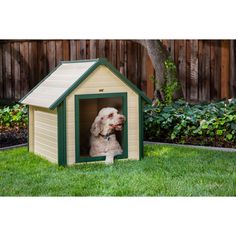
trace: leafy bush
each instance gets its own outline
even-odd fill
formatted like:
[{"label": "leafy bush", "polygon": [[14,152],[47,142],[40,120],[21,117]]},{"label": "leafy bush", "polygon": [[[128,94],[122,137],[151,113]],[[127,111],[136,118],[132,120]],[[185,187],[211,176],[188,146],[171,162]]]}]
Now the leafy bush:
[{"label": "leafy bush", "polygon": [[3,147],[19,144],[26,143],[27,141],[28,132],[27,128],[28,118],[27,106],[23,105],[16,104],[12,106],[6,106],[0,109],[0,148]]},{"label": "leafy bush", "polygon": [[146,106],[144,112],[144,131],[145,139],[165,142],[186,143],[191,143],[203,145],[226,146],[236,147],[236,99],[228,101],[223,101],[207,104],[195,105],[191,105],[181,100],[175,102],[170,105],[160,104],[156,107]]},{"label": "leafy bush", "polygon": [[180,87],[180,85],[177,79],[177,71],[176,66],[174,62],[171,57],[167,57],[169,58],[164,62],[165,70],[164,81],[166,82],[162,85],[161,89],[164,94],[164,103],[169,104],[173,102],[174,98],[174,94]]},{"label": "leafy bush", "polygon": [[6,106],[1,109],[0,110],[0,129],[4,129],[16,127],[20,128],[24,128],[27,126],[28,120],[28,116],[27,107],[24,105],[14,104],[16,105],[10,106]]}]

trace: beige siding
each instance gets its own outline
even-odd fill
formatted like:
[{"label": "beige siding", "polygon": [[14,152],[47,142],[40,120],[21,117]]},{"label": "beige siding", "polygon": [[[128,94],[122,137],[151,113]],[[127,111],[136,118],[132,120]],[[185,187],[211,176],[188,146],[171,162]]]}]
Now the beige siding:
[{"label": "beige siding", "polygon": [[66,99],[67,111],[67,160],[69,165],[75,163],[75,143],[74,110],[74,95],[79,94],[93,94],[102,93],[98,90],[103,89],[103,93],[112,93],[127,92],[128,106],[128,159],[139,159],[139,134],[138,99],[138,95],[117,77],[107,68],[104,66],[99,66],[87,79],[82,82],[80,86],[73,91]]},{"label": "beige siding", "polygon": [[58,157],[57,133],[57,115],[56,110],[52,111],[51,110],[37,107],[33,107],[34,126],[34,130],[35,131],[30,134],[30,142],[32,146],[35,153],[46,158],[48,160],[52,162],[57,163]]}]

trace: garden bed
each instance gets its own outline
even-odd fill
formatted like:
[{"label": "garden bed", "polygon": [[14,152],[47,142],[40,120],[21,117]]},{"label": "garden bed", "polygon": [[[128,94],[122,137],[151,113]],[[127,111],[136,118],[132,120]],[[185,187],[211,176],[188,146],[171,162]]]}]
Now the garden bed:
[{"label": "garden bed", "polygon": [[5,147],[22,144],[27,143],[28,135],[28,131],[27,127],[28,121],[28,114],[27,107],[23,105],[17,104],[14,105],[6,106],[0,108],[0,148]]},{"label": "garden bed", "polygon": [[208,104],[202,104],[192,105],[182,101],[178,101],[171,104],[166,104],[160,103],[156,107],[146,106],[144,112],[144,137],[146,141],[162,142],[180,144],[186,144],[206,146],[224,147],[231,148],[236,148],[236,102],[235,98],[230,100],[215,102]]},{"label": "garden bed", "polygon": [[28,130],[27,128],[23,128],[13,127],[14,128],[0,129],[0,148],[16,145],[20,144],[24,144],[27,143],[28,135]]}]

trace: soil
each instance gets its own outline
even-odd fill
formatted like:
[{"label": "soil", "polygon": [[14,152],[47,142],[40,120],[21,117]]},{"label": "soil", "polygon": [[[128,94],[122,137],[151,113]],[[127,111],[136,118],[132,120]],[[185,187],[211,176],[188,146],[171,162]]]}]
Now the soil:
[{"label": "soil", "polygon": [[225,141],[224,139],[214,138],[214,139],[207,137],[188,137],[184,139],[186,140],[177,140],[161,139],[147,139],[147,141],[162,142],[178,144],[186,144],[200,146],[206,146],[219,147],[232,148],[236,148],[236,144],[235,142]]},{"label": "soil", "polygon": [[5,147],[21,144],[27,143],[28,136],[28,132],[27,128],[21,128],[15,127],[13,128],[4,128],[6,129],[2,128],[0,130],[0,148]]}]

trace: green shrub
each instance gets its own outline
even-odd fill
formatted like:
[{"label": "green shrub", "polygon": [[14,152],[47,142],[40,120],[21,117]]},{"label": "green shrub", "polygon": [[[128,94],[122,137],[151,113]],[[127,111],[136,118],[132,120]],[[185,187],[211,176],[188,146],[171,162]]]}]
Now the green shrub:
[{"label": "green shrub", "polygon": [[236,99],[229,101],[222,101],[208,104],[192,105],[180,100],[168,105],[160,104],[156,107],[146,106],[144,112],[144,132],[146,140],[151,140],[168,142],[187,143],[193,143],[221,146],[226,146],[227,142],[231,146],[236,146]]},{"label": "green shrub", "polygon": [[12,106],[6,106],[1,109],[0,110],[0,128],[10,128],[17,127],[19,128],[26,127],[28,122],[28,116],[27,107],[24,105],[16,104]]}]

